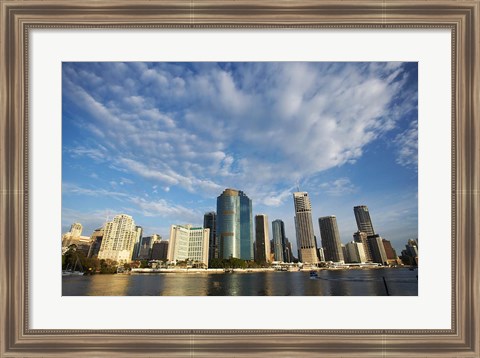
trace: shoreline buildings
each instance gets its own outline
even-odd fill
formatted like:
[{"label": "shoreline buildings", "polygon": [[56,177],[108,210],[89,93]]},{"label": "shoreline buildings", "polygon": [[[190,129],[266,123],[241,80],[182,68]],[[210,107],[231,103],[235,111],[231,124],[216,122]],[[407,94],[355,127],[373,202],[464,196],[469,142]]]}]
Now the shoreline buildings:
[{"label": "shoreline buildings", "polygon": [[268,219],[267,215],[263,214],[259,214],[255,216],[255,261],[259,263],[272,263],[271,254],[271,248],[269,236],[268,225]]},{"label": "shoreline buildings", "polygon": [[295,228],[297,240],[297,247],[300,261],[304,263],[315,264],[319,262],[317,254],[317,249],[315,241],[313,226],[311,204],[308,193],[304,192],[294,192],[293,194],[295,213]]},{"label": "shoreline buildings", "polygon": [[216,233],[218,242],[218,257],[222,259],[227,259],[231,257],[246,260],[254,260],[253,226],[252,209],[252,202],[244,192],[238,190],[226,188],[223,192],[217,199]]},{"label": "shoreline buildings", "polygon": [[336,218],[335,216],[327,216],[318,218],[324,257],[325,257],[325,261],[341,262],[345,263],[345,260],[343,252],[338,228]]},{"label": "shoreline buildings", "polygon": [[129,263],[132,261],[132,257],[138,236],[138,228],[130,215],[121,214],[114,217],[113,221],[105,223],[104,234],[98,256],[99,259],[109,259],[117,262],[121,264],[125,263]]},{"label": "shoreline buildings", "polygon": [[195,263],[203,264],[208,268],[209,256],[209,242],[210,230],[202,227],[192,227],[192,225],[171,225],[169,242],[168,246],[167,261],[180,261],[189,260]]}]

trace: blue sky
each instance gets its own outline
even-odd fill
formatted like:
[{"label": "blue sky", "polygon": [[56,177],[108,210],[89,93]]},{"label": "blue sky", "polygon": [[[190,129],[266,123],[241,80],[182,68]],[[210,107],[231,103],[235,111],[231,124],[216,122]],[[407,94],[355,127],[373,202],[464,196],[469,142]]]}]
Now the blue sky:
[{"label": "blue sky", "polygon": [[312,203],[314,229],[320,247],[319,216],[336,215],[342,243],[350,242],[356,228],[353,205],[368,205],[376,232],[391,241],[399,254],[408,239],[417,237],[418,223],[417,126],[418,88],[417,63],[385,62],[357,63],[294,62],[199,63],[118,63],[66,63],[62,68],[62,232],[66,232],[73,221],[83,223],[85,236],[120,212],[132,215],[136,223],[144,228],[144,235],[157,233],[168,240],[170,224],[203,225],[203,213],[216,210],[216,198],[227,187],[243,190],[253,200],[253,214],[267,213],[270,222],[281,218],[285,223],[287,236],[296,248],[292,192],[298,189],[309,192]]}]

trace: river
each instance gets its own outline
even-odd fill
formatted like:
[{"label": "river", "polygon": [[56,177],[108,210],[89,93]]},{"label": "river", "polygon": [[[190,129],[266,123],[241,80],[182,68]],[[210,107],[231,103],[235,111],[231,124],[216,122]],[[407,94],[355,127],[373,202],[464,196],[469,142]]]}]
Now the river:
[{"label": "river", "polygon": [[309,277],[309,272],[267,272],[245,273],[170,273],[98,275],[86,276],[62,276],[62,296],[384,296],[388,294],[394,296],[418,296],[418,271],[411,271],[406,268],[382,268],[380,269],[344,270],[322,270],[318,272],[318,278],[314,279]]}]

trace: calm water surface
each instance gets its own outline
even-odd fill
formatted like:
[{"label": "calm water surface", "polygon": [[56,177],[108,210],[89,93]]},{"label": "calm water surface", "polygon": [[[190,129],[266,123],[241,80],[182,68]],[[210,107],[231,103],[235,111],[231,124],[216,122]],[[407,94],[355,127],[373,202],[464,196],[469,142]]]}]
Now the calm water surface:
[{"label": "calm water surface", "polygon": [[112,275],[74,276],[62,276],[62,295],[67,296],[217,296],[372,296],[382,296],[387,295],[386,288],[382,277],[385,277],[388,289],[390,295],[401,296],[414,296],[418,295],[417,271],[410,271],[404,268],[398,269],[384,269],[354,270],[324,270],[318,272],[318,279],[310,279],[309,272],[276,272],[211,274],[203,273],[183,273]]}]

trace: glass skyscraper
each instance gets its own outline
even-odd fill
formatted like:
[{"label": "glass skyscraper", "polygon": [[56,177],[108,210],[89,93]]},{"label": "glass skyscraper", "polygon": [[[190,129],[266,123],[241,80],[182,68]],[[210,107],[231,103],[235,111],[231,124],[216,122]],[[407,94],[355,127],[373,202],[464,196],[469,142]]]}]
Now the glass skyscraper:
[{"label": "glass skyscraper", "polygon": [[231,257],[238,258],[245,260],[254,260],[253,226],[252,207],[252,201],[241,191],[233,189],[225,189],[221,195],[217,199],[217,215],[216,230],[219,252],[219,258],[227,259]]},{"label": "glass skyscraper", "polygon": [[218,249],[216,233],[216,213],[214,212],[209,212],[204,214],[204,222],[203,227],[205,228],[209,228],[210,230],[209,245],[209,260],[211,260],[215,258],[218,258]]},{"label": "glass skyscraper", "polygon": [[287,262],[286,247],[286,240],[284,222],[279,219],[272,221],[272,231],[273,239],[274,253],[275,261]]},{"label": "glass skyscraper", "polygon": [[321,236],[322,245],[326,262],[327,261],[340,262],[345,262],[344,257],[340,240],[340,237],[338,228],[336,218],[335,216],[327,216],[319,218],[319,224]]}]

